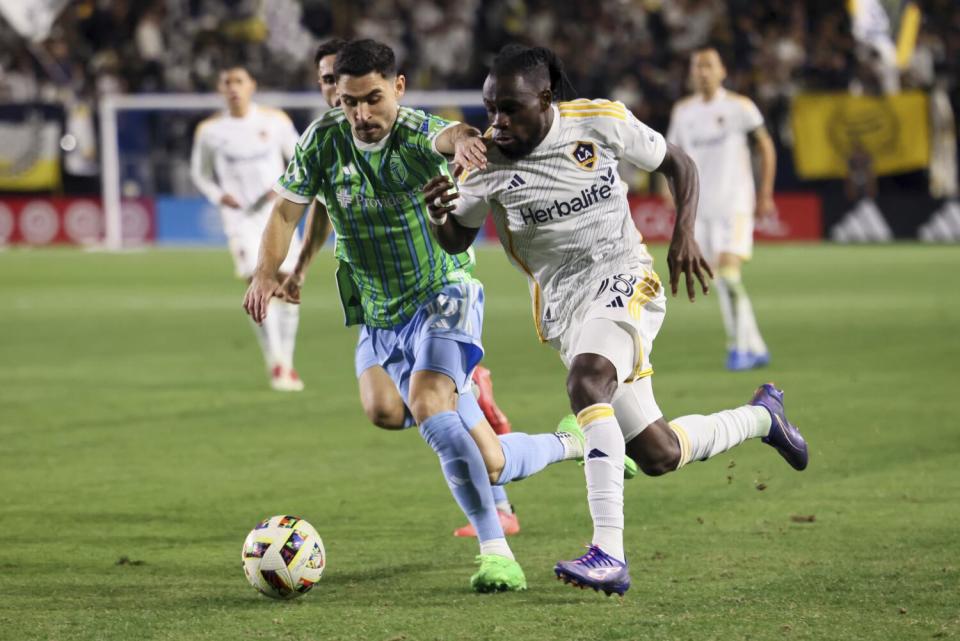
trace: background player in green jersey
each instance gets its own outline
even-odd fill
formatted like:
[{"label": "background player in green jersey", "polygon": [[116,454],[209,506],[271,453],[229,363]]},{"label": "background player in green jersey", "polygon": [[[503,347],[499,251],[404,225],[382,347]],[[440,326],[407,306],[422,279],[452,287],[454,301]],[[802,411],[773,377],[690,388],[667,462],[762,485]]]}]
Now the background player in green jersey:
[{"label": "background player in green jersey", "polygon": [[[571,432],[534,435],[511,433],[498,439],[483,421],[468,386],[469,373],[482,357],[483,286],[469,275],[469,258],[445,253],[430,233],[421,188],[435,173],[448,171],[446,155],[465,167],[484,167],[484,148],[476,129],[399,106],[406,82],[397,72],[393,52],[387,46],[369,39],[348,43],[336,57],[335,72],[342,109],[332,109],[308,128],[297,144],[293,160],[275,188],[279,195],[264,234],[257,268],[243,305],[258,323],[265,319],[268,303],[281,287],[276,272],[307,205],[321,193],[337,236],[338,278],[347,324],[361,324],[361,337],[393,380],[426,441],[438,455],[449,488],[479,535],[480,569],[470,580],[478,592],[526,589],[526,580],[505,539],[492,500],[490,480],[500,484],[533,474],[552,462],[582,457],[582,436]],[[468,426],[480,431],[477,440],[496,453],[486,464]]]},{"label": "background player in green jersey", "polygon": [[[376,426],[390,430],[400,430],[415,426],[413,416],[405,405],[395,384],[377,360],[367,342],[358,345],[355,362],[361,404],[367,417]],[[323,246],[333,229],[325,205],[319,195],[310,208],[305,225],[304,242],[294,268],[281,285],[280,298],[287,303],[299,304],[306,272],[315,254]],[[317,75],[317,84],[329,108],[339,107],[334,70],[336,55],[347,42],[336,38],[322,43],[317,49],[314,59]],[[508,419],[500,410],[493,399],[492,380],[489,370],[478,364],[472,375],[477,402],[485,418],[496,434],[510,433],[511,427]],[[505,535],[517,534],[521,527],[504,487],[495,484],[492,489],[498,516]],[[454,536],[473,537],[477,534],[472,525],[468,523],[454,530]]]}]

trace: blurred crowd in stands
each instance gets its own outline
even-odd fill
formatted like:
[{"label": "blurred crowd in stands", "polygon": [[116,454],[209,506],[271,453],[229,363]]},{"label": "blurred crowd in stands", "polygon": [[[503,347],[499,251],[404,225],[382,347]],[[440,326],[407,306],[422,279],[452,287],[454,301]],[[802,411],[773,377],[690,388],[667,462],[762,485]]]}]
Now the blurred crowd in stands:
[{"label": "blurred crowd in stands", "polygon": [[559,54],[580,97],[611,97],[625,102],[641,119],[664,131],[672,104],[688,91],[687,70],[690,51],[708,44],[717,46],[729,69],[728,87],[753,97],[775,128],[784,122],[791,96],[801,90],[819,89],[874,93],[941,86],[957,110],[960,92],[960,3],[955,0],[919,0],[923,21],[911,65],[902,71],[885,64],[879,52],[856,37],[843,0],[580,0],[569,2],[534,0],[78,0],[67,5],[46,42],[30,46],[0,20],[0,101],[83,101],[95,107],[98,96],[114,92],[185,92],[214,90],[219,67],[226,61],[242,61],[259,80],[261,88],[300,92],[316,88],[312,56],[316,45],[327,37],[374,37],[393,46],[412,89],[478,89],[492,55],[504,44],[515,41],[549,46]]}]

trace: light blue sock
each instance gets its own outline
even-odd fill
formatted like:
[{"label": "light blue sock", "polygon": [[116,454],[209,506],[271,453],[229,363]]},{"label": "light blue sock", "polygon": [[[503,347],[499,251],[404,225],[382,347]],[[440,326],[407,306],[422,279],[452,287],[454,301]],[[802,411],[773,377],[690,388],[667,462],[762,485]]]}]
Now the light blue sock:
[{"label": "light blue sock", "polygon": [[420,433],[439,457],[442,470],[452,494],[477,532],[480,543],[493,539],[503,538],[504,534],[497,515],[486,468],[479,449],[456,412],[449,411],[432,415],[420,425]]},{"label": "light blue sock", "polygon": [[[500,485],[491,485],[492,496],[496,507],[499,509],[510,505],[510,502],[504,487]],[[510,511],[512,513],[512,507]]]},{"label": "light blue sock", "polygon": [[404,416],[403,429],[408,429],[412,427],[416,426],[416,422],[412,414],[408,408],[404,405]]},{"label": "light blue sock", "polygon": [[502,485],[511,481],[522,479],[537,473],[550,464],[564,460],[564,448],[559,438],[554,433],[530,435],[523,433],[513,432],[499,437],[505,460],[504,467],[496,485]]}]

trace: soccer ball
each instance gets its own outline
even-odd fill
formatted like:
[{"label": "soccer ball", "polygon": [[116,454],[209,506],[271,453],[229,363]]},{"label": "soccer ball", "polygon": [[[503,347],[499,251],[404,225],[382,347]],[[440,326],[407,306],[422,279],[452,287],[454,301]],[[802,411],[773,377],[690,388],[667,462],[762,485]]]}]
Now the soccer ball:
[{"label": "soccer ball", "polygon": [[294,599],[308,592],[321,577],[326,563],[325,551],[321,537],[307,521],[294,516],[274,516],[260,522],[247,536],[242,548],[242,559],[245,575],[250,584],[265,596],[278,599]]}]

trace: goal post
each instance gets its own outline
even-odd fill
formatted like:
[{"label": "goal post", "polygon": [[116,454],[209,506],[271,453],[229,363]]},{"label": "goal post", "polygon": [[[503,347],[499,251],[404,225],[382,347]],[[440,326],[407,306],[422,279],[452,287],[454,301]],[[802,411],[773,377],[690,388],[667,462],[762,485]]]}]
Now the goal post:
[{"label": "goal post", "polygon": [[[224,108],[223,98],[217,93],[149,93],[107,95],[102,98],[99,105],[100,125],[101,183],[104,218],[104,245],[107,250],[118,251],[124,248],[123,215],[121,204],[122,180],[120,151],[121,115],[126,112],[213,112]],[[482,109],[481,93],[477,91],[409,91],[401,99],[402,104],[425,109],[460,109],[465,111]],[[285,110],[303,110],[320,113],[327,109],[320,92],[259,92],[254,96],[257,103]]]}]

